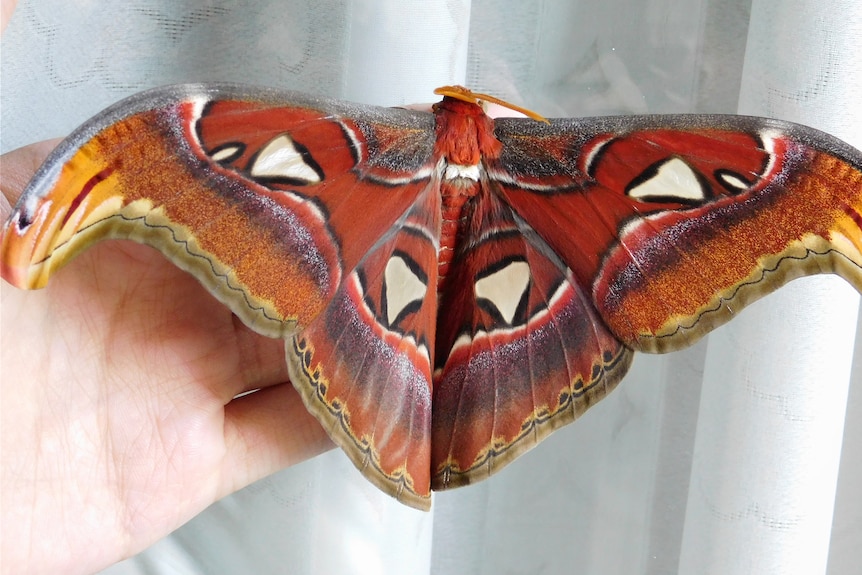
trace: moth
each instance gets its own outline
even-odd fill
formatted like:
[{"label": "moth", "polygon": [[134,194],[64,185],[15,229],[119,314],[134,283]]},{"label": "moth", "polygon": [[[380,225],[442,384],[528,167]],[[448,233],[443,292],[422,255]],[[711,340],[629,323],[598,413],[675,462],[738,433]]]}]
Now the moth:
[{"label": "moth", "polygon": [[783,121],[722,115],[645,116],[574,119],[489,118],[480,104],[492,98],[457,87],[442,88],[432,112],[366,106],[272,89],[206,84],[160,88],[124,100],[82,125],[51,155],[25,191],[2,233],[2,276],[20,288],[42,288],[54,271],[96,241],[126,237],[152,246],[196,278],[248,326],[266,336],[284,339],[290,377],[308,408],[370,481],[409,506],[428,508],[431,492],[485,479],[604,397],[627,372],[634,351],[665,352],[685,347],[730,318],[743,306],[801,275],[836,272],[862,292],[862,153],[825,133]]}]

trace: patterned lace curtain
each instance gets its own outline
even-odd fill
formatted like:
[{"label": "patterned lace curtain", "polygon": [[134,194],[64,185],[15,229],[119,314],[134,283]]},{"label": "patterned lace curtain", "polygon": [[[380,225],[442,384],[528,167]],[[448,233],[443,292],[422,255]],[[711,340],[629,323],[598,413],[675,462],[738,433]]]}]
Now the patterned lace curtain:
[{"label": "patterned lace curtain", "polygon": [[[431,513],[413,511],[378,493],[337,450],[271,476],[219,502],[147,551],[103,572],[112,575],[144,573],[428,574],[565,573],[856,573],[862,535],[862,334],[857,293],[836,277],[796,280],[688,350],[665,356],[641,356],[617,390],[578,421],[555,434],[493,478],[472,487],[436,495]],[[548,0],[532,2],[513,0],[135,0],[124,2],[22,0],[2,40],[2,151],[66,132],[110,103],[143,88],[177,82],[220,80],[277,86],[382,105],[430,101],[435,86],[456,82],[521,103],[549,116],[699,112],[741,113],[779,117],[819,127],[862,149],[862,5],[856,0]]]}]

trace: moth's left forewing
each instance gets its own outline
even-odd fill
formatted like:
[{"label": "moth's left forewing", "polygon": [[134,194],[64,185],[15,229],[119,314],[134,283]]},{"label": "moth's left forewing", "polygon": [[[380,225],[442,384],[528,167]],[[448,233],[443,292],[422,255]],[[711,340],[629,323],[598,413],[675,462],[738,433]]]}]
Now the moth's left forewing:
[{"label": "moth's left forewing", "polygon": [[[862,158],[856,150],[821,132],[784,122],[733,116],[650,116],[553,121],[549,127],[504,122],[498,131],[510,150],[525,146],[545,151],[541,162],[520,152],[503,157],[495,169],[507,200],[591,288],[595,306],[608,326],[628,346],[649,352],[681,348],[732,317],[740,308],[794,278],[812,273],[835,272],[862,290],[862,215]],[[546,170],[566,173],[569,180],[548,185],[534,174]]]},{"label": "moth's left forewing", "polygon": [[[228,164],[237,158],[236,150],[210,146],[201,123],[221,114],[214,102],[232,102],[239,108],[231,115],[247,123],[233,138],[259,157],[274,154],[254,141],[255,121],[277,106],[298,111],[291,122],[273,127],[288,133],[304,122],[314,122],[326,115],[308,99],[292,93],[278,94],[286,100],[272,101],[273,96],[237,87],[188,85],[154,89],[123,101],[85,123],[52,154],[29,185],[5,229],[3,241],[3,276],[20,287],[43,287],[54,270],[97,241],[112,238],[127,238],[154,246],[179,267],[195,275],[208,290],[232,309],[244,322],[266,335],[281,336],[313,317],[331,296],[340,281],[338,248],[325,228],[325,215],[312,203],[295,194],[287,194],[272,188],[252,170],[238,171]],[[295,149],[280,153],[296,160],[303,156]],[[298,171],[301,160],[288,168]],[[348,149],[340,152],[350,160]]]},{"label": "moth's left forewing", "polygon": [[[124,237],[154,246],[177,265],[195,276],[248,325],[266,335],[281,337],[310,322],[332,297],[345,275],[413,202],[422,184],[413,176],[424,167],[433,147],[433,120],[430,115],[348,104],[295,93],[230,85],[183,85],[155,89],[119,102],[76,130],[49,158],[28,186],[3,233],[2,276],[19,287],[43,287],[52,273],[96,241]],[[385,196],[388,210],[362,209],[379,204]]]}]

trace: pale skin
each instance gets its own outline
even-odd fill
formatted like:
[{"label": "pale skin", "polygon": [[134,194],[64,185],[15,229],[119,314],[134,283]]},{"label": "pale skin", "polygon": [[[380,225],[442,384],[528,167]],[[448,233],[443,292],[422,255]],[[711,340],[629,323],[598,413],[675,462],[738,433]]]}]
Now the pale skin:
[{"label": "pale skin", "polygon": [[[142,550],[196,515],[210,504],[264,476],[330,449],[333,445],[315,419],[309,415],[287,377],[282,341],[261,337],[244,326],[193,279],[150,248],[125,241],[109,241],[93,247],[55,275],[46,289],[29,293],[0,281],[0,546],[2,573],[91,573]],[[53,140],[2,155],[0,211],[4,222],[28,179],[55,144]],[[15,2],[2,1],[3,28]],[[235,399],[238,394],[255,389],[260,391]]]}]

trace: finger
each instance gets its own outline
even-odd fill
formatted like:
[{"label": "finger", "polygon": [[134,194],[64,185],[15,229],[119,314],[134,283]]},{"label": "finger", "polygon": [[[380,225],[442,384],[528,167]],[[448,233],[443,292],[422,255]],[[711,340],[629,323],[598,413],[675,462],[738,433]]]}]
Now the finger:
[{"label": "finger", "polygon": [[239,361],[240,377],[232,391],[231,397],[257,389],[266,388],[289,380],[285,358],[284,340],[271,338],[260,335],[244,325],[238,317],[233,314],[232,319],[234,324]]},{"label": "finger", "polygon": [[314,417],[307,411],[298,394],[290,383],[284,383],[237,398],[225,407],[225,440],[227,449],[222,472],[222,480],[218,497],[223,497],[259,479],[324,452],[334,447],[326,433]]},{"label": "finger", "polygon": [[6,220],[11,212],[11,206],[16,203],[27,183],[50,152],[60,143],[61,139],[52,139],[19,148],[0,156],[0,166],[2,166],[2,180],[0,180],[0,190],[3,196],[3,200],[0,204],[2,208],[2,220]]},{"label": "finger", "polygon": [[17,3],[17,0],[3,0],[0,3],[0,35],[4,31],[13,13]]}]

